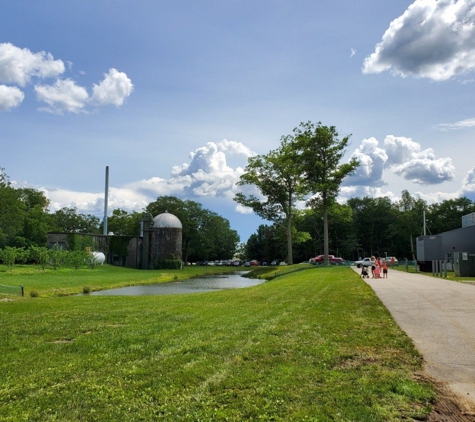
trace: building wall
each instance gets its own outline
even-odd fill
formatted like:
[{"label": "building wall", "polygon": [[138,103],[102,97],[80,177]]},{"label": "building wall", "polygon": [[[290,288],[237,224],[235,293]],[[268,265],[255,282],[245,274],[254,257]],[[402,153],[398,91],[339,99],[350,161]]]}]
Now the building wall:
[{"label": "building wall", "polygon": [[151,253],[154,259],[159,261],[162,260],[173,259],[182,260],[182,228],[158,228],[151,231]]}]

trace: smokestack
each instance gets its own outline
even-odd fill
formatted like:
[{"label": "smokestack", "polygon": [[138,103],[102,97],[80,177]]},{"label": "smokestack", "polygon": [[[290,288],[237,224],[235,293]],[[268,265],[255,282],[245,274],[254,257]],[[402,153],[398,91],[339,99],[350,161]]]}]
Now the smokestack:
[{"label": "smokestack", "polygon": [[105,189],[104,210],[103,231],[103,235],[107,235],[108,231],[108,219],[107,221],[108,215],[108,200],[109,180],[109,166],[106,166],[105,185]]}]

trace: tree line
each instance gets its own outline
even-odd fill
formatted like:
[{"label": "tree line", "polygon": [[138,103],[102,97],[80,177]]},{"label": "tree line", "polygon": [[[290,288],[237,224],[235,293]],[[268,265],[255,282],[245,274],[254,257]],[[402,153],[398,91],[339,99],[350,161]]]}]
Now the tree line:
[{"label": "tree line", "polygon": [[[433,235],[462,227],[462,216],[475,212],[475,202],[465,197],[447,200],[429,205],[425,200],[412,197],[408,191],[403,191],[400,200],[392,201],[385,197],[375,198],[369,197],[349,199],[345,204],[334,203],[329,209],[329,253],[350,260],[355,260],[361,257],[374,256],[395,256],[399,259],[414,259],[416,255],[416,238],[423,234],[423,214],[425,213],[427,235]],[[303,210],[294,210],[293,225],[293,253],[295,262],[302,262],[324,253],[323,224],[323,213],[316,209],[307,209]],[[255,233],[251,235],[245,246],[246,255],[255,259],[269,262],[274,259],[282,259],[287,255],[285,229],[277,222],[271,225],[261,225]]]},{"label": "tree line", "polygon": [[461,217],[475,211],[474,203],[465,197],[429,205],[421,199],[412,197],[408,191],[403,191],[400,201],[391,202],[388,198],[352,198],[344,204],[338,204],[337,199],[344,178],[354,173],[360,164],[355,158],[345,163],[341,162],[351,136],[340,137],[335,127],[307,122],[294,129],[292,134],[282,137],[278,148],[266,154],[249,158],[245,170],[238,183],[243,189],[235,195],[235,202],[252,209],[256,214],[273,223],[269,225],[261,225],[255,234],[251,235],[244,248],[247,258],[270,262],[275,259],[286,259],[287,263],[302,262],[318,255],[325,255],[324,263],[328,264],[328,253],[352,260],[367,256],[394,256],[411,259],[416,259],[415,238],[422,234],[424,210],[429,231],[435,234],[461,227]]},{"label": "tree line", "polygon": [[[44,192],[30,188],[14,188],[3,168],[0,168],[0,248],[2,257],[6,257],[4,250],[8,250],[8,256],[12,256],[14,250],[22,261],[26,255],[21,255],[21,250],[47,247],[47,233],[54,232],[100,234],[103,229],[103,222],[95,215],[79,213],[75,207],[64,207],[52,213],[48,210],[50,203]],[[140,236],[140,221],[145,214],[154,216],[167,211],[177,216],[183,224],[183,260],[188,261],[227,259],[232,258],[239,244],[240,239],[237,231],[231,229],[229,221],[216,213],[202,207],[200,203],[188,200],[181,200],[172,196],[162,196],[149,204],[140,212],[134,211],[128,212],[119,208],[114,210],[108,218],[108,230],[119,236]]]}]

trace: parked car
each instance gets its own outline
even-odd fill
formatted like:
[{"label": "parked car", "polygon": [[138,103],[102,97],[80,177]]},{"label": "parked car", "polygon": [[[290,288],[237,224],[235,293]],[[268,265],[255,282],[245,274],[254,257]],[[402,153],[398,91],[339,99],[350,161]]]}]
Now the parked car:
[{"label": "parked car", "polygon": [[259,262],[256,260],[251,260],[250,262],[250,266],[259,266]]},{"label": "parked car", "polygon": [[[328,259],[330,264],[333,265],[343,265],[346,263],[344,259],[340,257],[336,257],[333,255],[328,255]],[[324,255],[318,255],[318,256],[314,258],[310,258],[309,263],[316,265],[319,264],[323,264],[324,260]]]},{"label": "parked car", "polygon": [[246,261],[244,264],[244,267],[250,267],[251,265],[250,261]]},{"label": "parked car", "polygon": [[214,261],[207,261],[207,264],[205,265],[210,266],[215,266],[216,265]]},{"label": "parked car", "polygon": [[364,259],[356,261],[355,264],[357,268],[372,266],[374,263],[374,262],[371,257],[365,257]]},{"label": "parked car", "polygon": [[283,261],[279,263],[280,266],[284,266],[288,264],[287,263]]},{"label": "parked car", "polygon": [[235,266],[241,266],[242,264],[242,262],[238,260],[234,260],[236,261],[233,261],[232,265]]},{"label": "parked car", "polygon": [[276,266],[278,264],[277,260],[273,260],[270,265],[272,266]]}]

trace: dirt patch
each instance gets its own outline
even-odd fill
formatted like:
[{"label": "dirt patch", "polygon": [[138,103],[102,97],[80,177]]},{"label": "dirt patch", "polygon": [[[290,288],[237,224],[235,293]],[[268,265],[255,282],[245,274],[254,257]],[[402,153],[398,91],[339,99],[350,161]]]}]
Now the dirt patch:
[{"label": "dirt patch", "polygon": [[471,422],[475,421],[475,406],[473,401],[468,400],[460,395],[453,392],[446,384],[439,382],[435,382],[437,392],[438,396],[435,404],[433,404],[433,410],[428,419],[429,422]]}]

